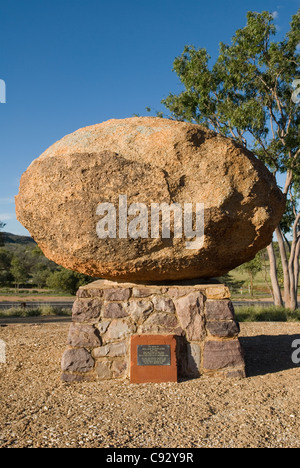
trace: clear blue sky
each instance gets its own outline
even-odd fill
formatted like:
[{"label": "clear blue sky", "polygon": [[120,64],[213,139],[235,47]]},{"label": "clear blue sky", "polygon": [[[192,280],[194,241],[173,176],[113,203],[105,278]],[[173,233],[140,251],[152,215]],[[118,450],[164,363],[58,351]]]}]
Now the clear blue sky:
[{"label": "clear blue sky", "polygon": [[181,89],[177,76],[172,72],[173,58],[181,54],[186,43],[207,48],[213,58],[217,55],[219,41],[229,43],[235,31],[245,25],[247,11],[274,11],[280,35],[286,34],[292,16],[299,7],[299,0],[212,0],[208,2],[198,0],[1,0],[0,7],[0,79],[5,80],[7,88],[7,104],[0,104],[0,153],[1,157],[0,220],[7,223],[6,230],[18,234],[28,233],[15,219],[14,197],[17,193],[20,176],[34,159],[57,140],[81,127],[98,123],[109,119],[130,117],[135,113],[146,115],[145,107],[149,106],[158,110],[164,110],[159,102],[171,92],[178,93]]}]

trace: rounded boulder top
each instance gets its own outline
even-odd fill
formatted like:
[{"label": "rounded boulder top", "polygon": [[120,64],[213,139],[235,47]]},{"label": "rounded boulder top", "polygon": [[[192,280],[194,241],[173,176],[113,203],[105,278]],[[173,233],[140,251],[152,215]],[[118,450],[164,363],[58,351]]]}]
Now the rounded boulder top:
[{"label": "rounded boulder top", "polygon": [[19,194],[16,198],[17,218],[30,233],[48,258],[65,267],[98,278],[145,283],[152,283],[218,277],[251,259],[271,242],[273,233],[285,210],[285,197],[279,189],[273,176],[253,154],[235,142],[198,125],[153,117],[137,117],[120,120],[112,120],[78,130],[55,143],[33,162],[21,178]]}]

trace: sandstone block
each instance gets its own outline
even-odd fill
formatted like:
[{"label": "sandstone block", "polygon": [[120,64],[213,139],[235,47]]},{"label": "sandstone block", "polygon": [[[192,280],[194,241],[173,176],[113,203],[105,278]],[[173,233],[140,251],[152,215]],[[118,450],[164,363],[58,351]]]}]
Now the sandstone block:
[{"label": "sandstone block", "polygon": [[107,330],[111,322],[111,320],[101,320],[97,325],[97,327],[101,335],[105,333]]},{"label": "sandstone block", "polygon": [[239,335],[240,329],[239,325],[234,321],[223,321],[221,322],[208,322],[206,323],[206,327],[210,334],[217,337],[224,338],[231,338]]},{"label": "sandstone block", "polygon": [[110,344],[94,349],[93,354],[94,358],[99,358],[108,356],[109,357],[115,357],[124,356],[126,353],[126,342],[117,342],[119,343],[114,343]]},{"label": "sandstone block", "polygon": [[228,288],[224,286],[219,286],[221,287],[211,287],[206,289],[206,295],[207,299],[212,299],[216,300],[229,299],[230,297],[230,293],[229,288]]},{"label": "sandstone block", "polygon": [[95,370],[99,380],[108,380],[112,378],[111,366],[111,362],[106,360],[102,361],[98,361],[96,364]]},{"label": "sandstone block", "polygon": [[69,329],[68,342],[69,345],[75,347],[85,347],[89,348],[101,346],[101,340],[98,329],[93,326],[89,325],[78,325],[72,324]]},{"label": "sandstone block", "polygon": [[239,367],[244,365],[243,351],[239,341],[237,340],[233,340],[231,341],[208,341],[205,343],[204,350],[203,365],[204,369],[209,370],[217,370],[227,368],[235,367]]},{"label": "sandstone block", "polygon": [[118,287],[120,288],[106,289],[104,291],[104,300],[109,301],[126,301],[130,298],[131,292],[132,291],[128,288],[124,288]]},{"label": "sandstone block", "polygon": [[86,300],[80,299],[82,300],[75,300],[72,311],[72,320],[75,322],[95,322],[100,316],[101,311],[102,307],[102,301],[97,299],[90,300]]},{"label": "sandstone block", "polygon": [[138,332],[140,334],[147,334],[164,333],[181,334],[182,330],[180,329],[179,324],[175,315],[172,315],[164,313],[153,313],[144,323],[144,324],[139,327]]},{"label": "sandstone block", "polygon": [[69,349],[64,352],[62,359],[61,367],[63,372],[68,371],[85,373],[90,371],[94,366],[94,360],[91,355],[87,350],[83,349]]},{"label": "sandstone block", "polygon": [[154,308],[152,302],[151,302],[147,300],[141,300],[137,301],[132,301],[127,304],[127,310],[134,322],[139,323],[143,323],[153,311]]},{"label": "sandstone block", "polygon": [[87,298],[102,297],[103,295],[103,290],[95,288],[96,289],[88,288],[82,288],[81,286],[77,292],[77,297],[80,298]]},{"label": "sandstone block", "polygon": [[203,295],[199,292],[190,293],[190,294],[175,301],[176,310],[179,320],[181,326],[186,332],[187,339],[191,341],[201,341],[205,334],[205,328],[203,312],[204,308],[204,300]]},{"label": "sandstone block", "polygon": [[174,313],[175,311],[175,307],[173,301],[170,299],[158,296],[154,296],[152,301],[154,306],[154,309],[159,312]]},{"label": "sandstone block", "polygon": [[201,361],[201,352],[200,347],[198,344],[192,343],[188,343],[187,346],[187,371],[188,375],[196,377],[199,377],[200,374],[199,369],[200,371]]},{"label": "sandstone block", "polygon": [[113,361],[111,369],[112,373],[112,378],[120,378],[125,377],[127,373],[128,365],[127,360],[123,359],[115,360]]},{"label": "sandstone block", "polygon": [[220,301],[206,301],[205,307],[206,309],[206,316],[207,320],[234,320],[235,316],[234,309],[232,302],[228,300]]},{"label": "sandstone block", "polygon": [[127,321],[123,319],[114,319],[109,326],[107,331],[103,337],[103,340],[106,342],[117,341],[122,339],[128,336],[132,333],[134,332],[135,327]]},{"label": "sandstone block", "polygon": [[175,287],[169,288],[168,293],[168,295],[173,299],[177,299],[177,298],[185,296],[193,292],[194,292],[193,288],[173,288]]},{"label": "sandstone block", "polygon": [[161,292],[162,291],[158,288],[149,288],[151,287],[144,288],[140,287],[142,288],[135,287],[134,289],[133,287],[133,297],[140,298],[149,297],[154,294]]},{"label": "sandstone block", "polygon": [[105,318],[120,318],[127,317],[128,313],[125,309],[122,303],[108,303],[104,305],[103,310],[102,316]]}]

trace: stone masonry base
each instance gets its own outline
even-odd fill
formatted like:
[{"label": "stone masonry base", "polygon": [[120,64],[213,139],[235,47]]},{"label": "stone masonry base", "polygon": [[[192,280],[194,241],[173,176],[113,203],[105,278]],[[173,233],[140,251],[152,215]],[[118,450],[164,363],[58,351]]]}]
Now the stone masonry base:
[{"label": "stone masonry base", "polygon": [[239,326],[236,320],[228,288],[221,284],[207,284],[181,283],[161,285],[147,285],[131,284],[100,280],[80,288],[73,309],[72,323],[70,327],[66,349],[62,358],[62,381],[67,382],[124,379],[129,378],[130,368],[130,340],[132,335],[175,335],[177,343],[176,349],[178,372],[178,378],[195,378],[205,374],[234,378],[245,378],[245,366],[242,348],[238,339]]}]

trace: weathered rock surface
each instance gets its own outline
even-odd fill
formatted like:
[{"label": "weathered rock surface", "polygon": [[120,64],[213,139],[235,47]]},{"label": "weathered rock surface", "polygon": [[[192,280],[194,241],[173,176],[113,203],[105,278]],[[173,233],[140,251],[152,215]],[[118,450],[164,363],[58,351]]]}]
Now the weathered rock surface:
[{"label": "weathered rock surface", "polygon": [[[56,143],[34,162],[22,176],[19,194],[16,198],[17,217],[32,235],[47,257],[64,267],[97,277],[138,282],[152,282],[220,276],[242,263],[251,260],[257,252],[270,243],[272,234],[280,219],[285,207],[285,201],[272,176],[253,155],[233,142],[200,126],[157,118],[131,118],[123,120],[113,120],[79,130]],[[189,251],[186,247],[186,239],[139,238],[133,239],[108,238],[103,240],[97,236],[96,226],[100,219],[96,212],[98,204],[108,202],[118,207],[119,195],[128,195],[128,207],[133,203],[145,203],[150,208],[150,203],[205,203],[205,236],[203,248]]]}]

